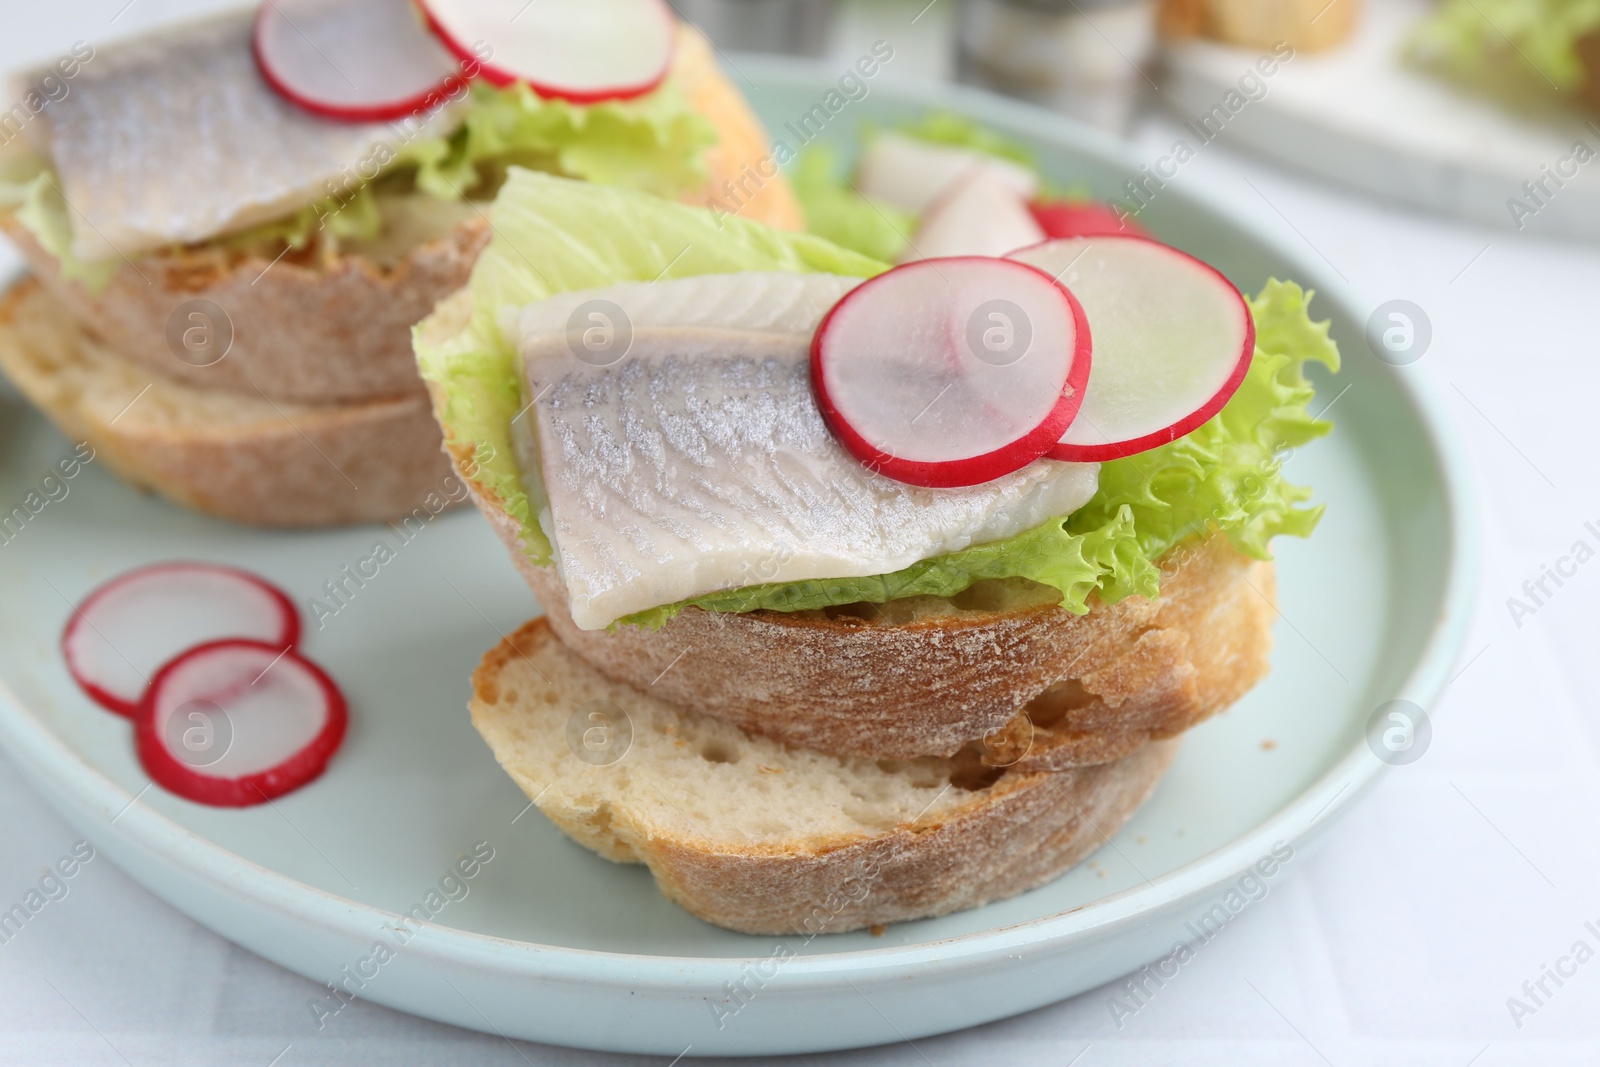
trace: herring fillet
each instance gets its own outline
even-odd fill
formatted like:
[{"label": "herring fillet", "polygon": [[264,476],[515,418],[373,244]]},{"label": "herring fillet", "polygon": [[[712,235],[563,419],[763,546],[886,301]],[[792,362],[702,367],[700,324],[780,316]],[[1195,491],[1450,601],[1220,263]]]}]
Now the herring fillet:
[{"label": "herring fillet", "polygon": [[[571,293],[507,314],[502,327],[515,325],[542,483],[545,525],[578,627],[597,630],[633,613],[711,592],[770,582],[878,575],[975,544],[1005,539],[1082,506],[1096,491],[1098,466],[1042,460],[994,481],[957,490],[910,486],[870,471],[848,454],[825,426],[810,389],[809,346],[817,321],[858,280],[822,275],[750,274],[708,276]],[[567,326],[572,312],[597,299],[619,305],[632,323],[627,355],[605,367],[577,358]]]},{"label": "herring fillet", "polygon": [[[169,245],[199,242],[284,217],[336,191],[346,194],[358,176],[372,177],[371,165],[385,161],[419,130],[415,123],[347,123],[320,119],[278,96],[260,77],[251,50],[252,14],[235,12],[103,49],[84,66],[65,97],[47,104],[40,117],[48,136],[47,148],[73,219],[73,254],[88,262],[127,257]],[[454,120],[448,107],[422,125],[437,130]]]}]

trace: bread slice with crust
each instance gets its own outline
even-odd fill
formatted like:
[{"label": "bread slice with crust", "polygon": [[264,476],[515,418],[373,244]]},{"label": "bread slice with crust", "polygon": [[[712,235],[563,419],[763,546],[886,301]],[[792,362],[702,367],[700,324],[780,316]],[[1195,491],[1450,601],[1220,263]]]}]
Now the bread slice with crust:
[{"label": "bread slice with crust", "polygon": [[[122,266],[98,293],[61,277],[58,264],[16,220],[0,211],[0,229],[14,242],[33,271],[78,316],[126,357],[166,376],[206,387],[319,405],[423,395],[411,343],[411,326],[426,317],[438,300],[464,286],[491,233],[482,209],[474,204],[446,204],[415,196],[388,206],[386,218],[393,232],[380,247],[362,247],[336,255],[316,247],[275,261],[215,244],[154,253]],[[681,30],[673,77],[691,106],[715,126],[719,142],[706,153],[707,183],[683,199],[696,204],[727,200],[726,182],[738,182],[772,152],[764,129],[736,87],[719,71],[706,39],[686,24]],[[183,304],[197,300],[211,301],[232,321],[233,350],[220,363],[198,368],[175,357],[168,339],[168,323]],[[775,176],[752,193],[746,179],[740,213],[778,228],[796,230],[804,226],[798,202],[783,177]],[[437,448],[438,428],[431,428],[431,443]]]},{"label": "bread slice with crust", "polygon": [[447,462],[438,450],[438,431],[423,397],[408,397],[346,405],[307,405],[196,387],[158,375],[114,352],[33,279],[19,283],[0,303],[0,370],[71,439],[89,441],[101,461],[127,480],[195,510],[244,523],[277,526],[319,525],[402,518],[423,507],[431,514],[462,496]]},{"label": "bread slice with crust", "polygon": [[526,574],[558,638],[605,674],[634,687],[783,742],[827,752],[883,759],[950,756],[975,747],[987,761],[1028,770],[1056,769],[1118,760],[1151,740],[1176,736],[1235,702],[1267,673],[1274,590],[1272,564],[1242,556],[1221,536],[1182,548],[1165,561],[1161,596],[1153,601],[1133,596],[1113,606],[1094,601],[1088,615],[1072,616],[1030,583],[984,582],[952,598],[920,598],[807,612],[716,613],[689,608],[655,631],[622,625],[610,631],[578,630],[567,611],[565,593],[553,568],[528,568]]},{"label": "bread slice with crust", "polygon": [[[1160,561],[1162,594],[1155,602],[1134,596],[1110,606],[1093,600],[1088,614],[1076,617],[1058,607],[1052,591],[1026,582],[981,582],[954,598],[919,597],[883,605],[855,605],[818,612],[715,613],[689,607],[657,630],[620,626],[608,631],[581,631],[572,624],[556,570],[532,564],[522,543],[521,528],[494,490],[471,477],[477,467],[467,446],[447,441],[451,461],[565,644],[612,678],[781,741],[831,753],[902,759],[977,749],[988,762],[1029,770],[1060,769],[1117,760],[1152,739],[1173,737],[1231,705],[1266,675],[1275,607],[1274,565],[1243,556],[1221,535],[1179,546]],[[459,296],[444,304],[431,327],[450,330],[470,306]]]},{"label": "bread slice with crust", "polygon": [[829,756],[743,732],[725,721],[665,702],[606,678],[559,642],[545,619],[534,619],[486,654],[473,677],[472,719],[500,763],[545,815],[578,843],[615,862],[646,864],[663,894],[703,920],[749,934],[831,933],[940,915],[1020,894],[1060,875],[1106,842],[1150,795],[1175,754],[1177,741],[1147,743],[1117,762],[1057,773],[988,769],[963,760],[927,759],[897,763]]}]

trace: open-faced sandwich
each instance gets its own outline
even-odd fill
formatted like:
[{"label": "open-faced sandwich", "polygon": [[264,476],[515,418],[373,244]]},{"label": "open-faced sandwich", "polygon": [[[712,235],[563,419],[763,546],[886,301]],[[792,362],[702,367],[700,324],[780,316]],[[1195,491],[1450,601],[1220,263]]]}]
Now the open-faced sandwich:
[{"label": "open-faced sandwich", "polygon": [[[23,253],[38,280],[19,285],[0,306],[0,366],[24,394],[125,478],[194,508],[246,522],[294,526],[406,515],[449,474],[411,352],[410,327],[466,279],[492,228],[484,211],[512,165],[704,204],[769,153],[761,125],[712,61],[708,44],[658,0],[546,0],[515,18],[480,0],[277,0],[112,47],[83,47],[46,70],[26,74],[16,99],[31,101],[0,121],[0,227]],[[802,224],[794,198],[780,176],[745,190],[743,214],[782,229]]]},{"label": "open-faced sandwich", "polygon": [[[988,245],[888,265],[820,239],[635,194],[513,169],[491,214],[494,234],[469,283],[416,329],[416,349],[451,456],[546,612],[487,653],[473,679],[472,720],[515,782],[571,838],[611,860],[648,864],[662,892],[702,919],[745,932],[829,932],[946,913],[1018,893],[1056,876],[1106,841],[1153,791],[1183,731],[1232,704],[1265,674],[1275,585],[1267,545],[1276,534],[1308,535],[1320,512],[1279,473],[1283,454],[1329,429],[1309,414],[1308,360],[1337,369],[1337,352],[1296,284],[1272,280],[1251,300],[1203,262],[1140,235],[1059,237],[1008,250],[984,218],[1013,220],[1030,194],[972,153],[929,200],[967,200],[950,232]],[[910,202],[922,193],[892,183],[886,193]]]}]

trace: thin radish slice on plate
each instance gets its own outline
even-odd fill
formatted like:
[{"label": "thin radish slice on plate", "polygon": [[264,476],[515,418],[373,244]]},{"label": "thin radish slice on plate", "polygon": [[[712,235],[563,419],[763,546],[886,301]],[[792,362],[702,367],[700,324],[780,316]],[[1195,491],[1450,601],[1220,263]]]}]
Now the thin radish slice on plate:
[{"label": "thin radish slice on plate", "polygon": [[1000,256],[1044,240],[1046,235],[1031,213],[1025,200],[995,171],[980,166],[962,176],[927,209],[903,258],[904,262],[930,258],[969,256]]},{"label": "thin radish slice on plate", "polygon": [[164,666],[151,683],[135,717],[135,741],[140,762],[153,781],[190,801],[221,807],[245,807],[265,803],[318,779],[342,743],[348,724],[347,704],[337,687],[323,671],[294,652],[261,642],[226,640],[192,648]]},{"label": "thin radish slice on plate", "polygon": [[69,672],[90,697],[110,711],[132,717],[151,679],[168,660],[189,647],[227,637],[259,640],[280,651],[298,643],[301,627],[299,614],[285,593],[254,575],[230,567],[203,563],[166,563],[131,571],[97,588],[73,613],[62,635],[63,652]]},{"label": "thin radish slice on plate", "polygon": [[677,23],[665,0],[449,0],[419,0],[436,35],[463,61],[479,62],[478,51],[483,52],[481,76],[498,86],[524,81],[539,95],[583,103],[633,97],[652,90],[665,78],[675,52]]},{"label": "thin radish slice on plate", "polygon": [[1238,290],[1214,268],[1178,250],[1141,236],[1105,236],[1056,240],[1014,253],[1007,258],[1035,266],[1056,278],[1080,300],[1094,337],[1094,363],[1078,416],[1049,455],[1062,461],[1092,462],[1116,459],[1163,445],[1196,429],[1219,411],[1240,385],[1253,357],[1255,330],[1248,306]]},{"label": "thin radish slice on plate", "polygon": [[958,146],[933,143],[893,131],[885,131],[875,136],[865,147],[857,171],[857,187],[860,194],[914,214],[922,214],[959,178],[974,170],[987,170],[1006,183],[1024,201],[1037,193],[1038,179],[1033,172],[1020,164]]},{"label": "thin radish slice on plate", "polygon": [[854,288],[821,320],[811,345],[812,386],[825,421],[846,449],[868,467],[904,483],[937,488],[970,486],[1000,477],[1039,459],[1062,437],[1079,406],[1090,371],[1090,331],[1074,296],[1040,271],[1008,260],[968,257],[924,260],[892,269]]},{"label": "thin radish slice on plate", "polygon": [[458,72],[455,57],[430,31],[409,0],[269,0],[258,8],[252,46],[262,78],[279,94],[316,115],[346,121],[377,122],[400,118],[429,106]]},{"label": "thin radish slice on plate", "polygon": [[1047,238],[1060,238],[1120,235],[1146,236],[1145,230],[1130,218],[1124,218],[1110,205],[1096,201],[1073,202],[1069,201],[1035,201],[1029,205],[1029,210]]}]

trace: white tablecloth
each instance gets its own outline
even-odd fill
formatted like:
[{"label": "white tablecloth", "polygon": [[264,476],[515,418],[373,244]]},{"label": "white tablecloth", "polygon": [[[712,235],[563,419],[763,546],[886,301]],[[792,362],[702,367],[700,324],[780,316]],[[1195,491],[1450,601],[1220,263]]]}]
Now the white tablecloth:
[{"label": "white tablecloth", "polygon": [[[879,1064],[1429,1064],[1447,1067],[1600,1063],[1600,959],[1571,957],[1578,940],[1600,952],[1600,563],[1586,564],[1519,627],[1506,602],[1581,539],[1600,544],[1584,523],[1599,520],[1600,247],[1548,243],[1388,209],[1231,154],[1222,143],[1185,166],[1180,180],[1257,207],[1262,218],[1377,303],[1403,297],[1423,307],[1434,325],[1433,347],[1412,370],[1435,380],[1459,422],[1481,484],[1486,558],[1467,666],[1433,712],[1435,739],[1423,760],[1390,773],[1274,891],[1119,1029],[1108,1006],[1115,987],[973,1031],[804,1062]],[[242,951],[174,912],[101,858],[79,871],[62,898],[0,950],[0,1065],[293,1064],[613,1063],[621,1058],[504,1042],[355,1003],[329,1032],[307,1040],[301,1018],[312,984]],[[171,19],[204,0],[79,0],[68,9],[8,3],[0,43],[0,68],[55,55],[69,44]],[[72,847],[76,835],[0,764],[0,901],[21,897]],[[1156,159],[1173,140],[1168,120],[1150,119],[1138,134],[1141,150]],[[1544,968],[1569,971],[1557,985]],[[1513,1014],[1513,996],[1532,1009]]]}]

